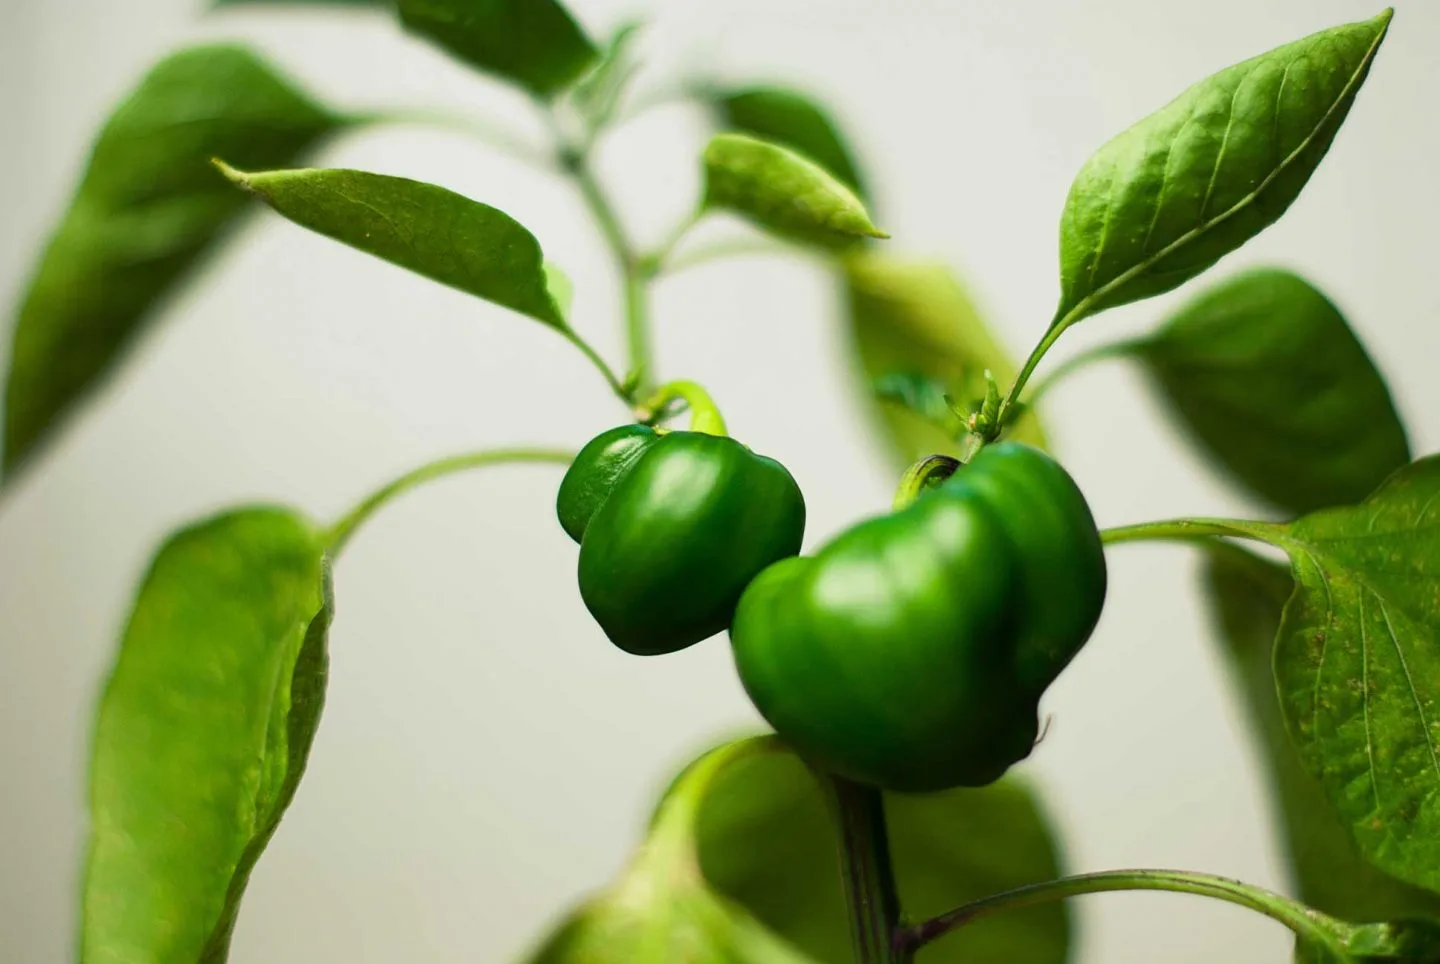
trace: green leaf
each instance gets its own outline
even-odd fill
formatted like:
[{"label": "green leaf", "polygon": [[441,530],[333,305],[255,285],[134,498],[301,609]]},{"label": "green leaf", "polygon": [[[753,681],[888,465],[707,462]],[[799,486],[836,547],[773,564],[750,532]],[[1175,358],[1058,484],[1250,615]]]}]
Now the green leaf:
[{"label": "green leaf", "polygon": [[1227,648],[1233,675],[1266,761],[1296,896],[1319,911],[1350,921],[1390,920],[1422,914],[1440,915],[1440,897],[1400,882],[1363,859],[1348,828],[1342,823],[1318,782],[1306,771],[1286,731],[1277,695],[1271,660],[1284,606],[1295,585],[1285,568],[1231,545],[1216,545],[1209,554],[1204,575],[1214,623]]},{"label": "green leaf", "polygon": [[724,133],[714,136],[704,152],[705,208],[731,210],[762,228],[793,241],[832,249],[847,247],[864,238],[885,238],[889,236],[873,225],[863,203],[852,190],[818,164],[781,145],[736,133]]},{"label": "green leaf", "polygon": [[809,158],[852,189],[857,196],[866,198],[868,193],[853,154],[831,116],[811,98],[797,91],[775,86],[755,86],[737,89],[707,91],[724,127],[781,145]]},{"label": "green leaf", "polygon": [[159,63],[105,123],[73,201],[40,260],[19,309],[5,394],[3,469],[7,480],[48,441],[81,400],[117,366],[163,301],[193,270],[243,208],[243,201],[208,164],[211,156],[222,153],[246,165],[271,166],[290,164],[345,123],[315,104],[250,52],[235,46],[205,46],[182,51]]},{"label": "green leaf", "polygon": [[1406,434],[1382,377],[1337,308],[1307,281],[1285,270],[1250,270],[1212,288],[1176,313],[1154,336],[1139,344],[1137,352],[1177,416],[1204,449],[1250,492],[1293,514],[1358,502],[1411,458]]},{"label": "green leaf", "polygon": [[1323,31],[1228,68],[1195,85],[1169,104],[1104,145],[1080,170],[1069,193],[1061,225],[1062,295],[1056,319],[1068,324],[1107,308],[1166,292],[1197,275],[1278,219],[1295,199],[1327,151],[1364,80],[1391,21],[1391,10],[1372,19]]},{"label": "green leaf", "polygon": [[541,98],[551,99],[575,82],[593,66],[601,54],[563,6],[553,0],[398,0],[399,15],[405,27],[474,67],[521,86]]},{"label": "green leaf", "polygon": [[549,291],[540,245],[525,228],[502,211],[429,183],[351,170],[303,170],[245,173],[221,164],[221,169],[234,183],[260,198],[281,214],[300,225],[439,282],[529,316],[558,329],[566,328],[562,312]]},{"label": "green leaf", "polygon": [[[1015,377],[1016,367],[985,325],[970,298],[952,272],[942,265],[898,259],[867,252],[848,257],[843,264],[851,342],[858,361],[857,384],[875,410],[877,421],[901,467],[930,454],[961,455],[957,440],[964,430],[955,414],[928,404],[919,411],[893,401],[874,398],[874,382],[897,375],[929,382],[920,392],[932,401],[947,394],[960,404],[981,400],[985,393],[984,373],[988,368],[1002,385]],[[1011,431],[1013,437],[1044,448],[1046,439],[1036,416],[1026,413]]]},{"label": "green leaf", "polygon": [[1359,506],[1322,510],[1282,527],[1253,527],[1289,553],[1298,588],[1286,607],[1276,646],[1275,672],[1286,724],[1307,770],[1318,779],[1367,859],[1396,878],[1433,890],[1440,890],[1440,653],[1440,592],[1440,456],[1431,456],[1398,471]]},{"label": "green leaf", "polygon": [[695,843],[696,813],[716,772],[751,754],[772,751],[769,741],[748,741],[720,748],[697,761],[677,778],[655,815],[647,840],[615,883],[568,915],[527,961],[536,964],[820,964],[766,928],[744,908],[709,887],[700,872]]},{"label": "green leaf", "polygon": [[302,774],[323,704],[327,662],[326,636],[332,613],[328,571],[320,535],[311,523],[285,508],[255,507],[227,513],[176,533],[159,551],[143,583],[100,704],[94,736],[89,794],[91,825],[83,889],[81,962],[143,961],[152,964],[192,964],[224,961],[242,893],[253,867],[289,805]]},{"label": "green leaf", "polygon": [[[696,829],[701,865],[707,882],[819,962],[851,961],[846,905],[839,875],[835,830],[819,787],[801,761],[774,741],[759,740],[751,752],[736,754],[712,775],[700,801]],[[902,907],[912,920],[936,915],[968,901],[1059,875],[1055,843],[1029,789],[1012,778],[990,787],[919,796],[887,795],[885,801]],[[1053,903],[977,921],[929,946],[919,957],[919,964],[1059,964],[1067,959],[1068,923],[1063,903]]]}]

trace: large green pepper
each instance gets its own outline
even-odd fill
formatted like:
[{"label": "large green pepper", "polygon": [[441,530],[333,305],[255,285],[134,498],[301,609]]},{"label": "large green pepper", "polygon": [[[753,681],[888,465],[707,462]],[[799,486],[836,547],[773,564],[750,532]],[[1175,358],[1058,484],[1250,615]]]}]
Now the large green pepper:
[{"label": "large green pepper", "polygon": [[767,565],[799,552],[804,529],[805,503],[796,482],[784,467],[725,436],[723,423],[690,383],[676,383],[686,387],[696,414],[691,431],[664,431],[633,423],[604,432],[582,448],[561,483],[556,510],[564,530],[580,543],[579,586],[585,604],[610,639],[624,651],[644,656],[680,650],[728,628],[744,587]]},{"label": "large green pepper", "polygon": [[1100,615],[1106,590],[1106,569],[1099,535],[1083,495],[1059,464],[1031,446],[1007,442],[987,446],[952,476],[900,511],[862,522],[808,557],[788,559],[771,566],[750,585],[740,602],[730,634],[739,675],[754,703],[779,734],[814,764],[856,780],[899,791],[927,791],[989,784],[1030,753],[1037,736],[1037,706],[1042,693],[1088,639]]}]

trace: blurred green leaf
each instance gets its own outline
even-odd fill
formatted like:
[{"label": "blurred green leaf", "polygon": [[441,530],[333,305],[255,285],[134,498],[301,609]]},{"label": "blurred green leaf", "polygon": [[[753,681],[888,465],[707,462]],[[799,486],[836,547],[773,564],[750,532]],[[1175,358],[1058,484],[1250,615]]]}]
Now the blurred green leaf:
[{"label": "blurred green leaf", "polygon": [[159,63],[105,123],[72,203],[41,258],[19,308],[5,395],[4,475],[7,480],[48,441],[81,400],[116,367],[167,296],[191,273],[244,207],[244,201],[208,164],[219,153],[242,164],[263,167],[289,165],[346,123],[314,103],[245,48],[222,45],[187,49]]},{"label": "blurred green leaf", "polygon": [[310,5],[323,6],[370,7],[390,7],[394,0],[211,0],[212,6],[218,8],[253,5],[266,6],[306,6]]},{"label": "blurred green leaf", "polygon": [[705,207],[734,212],[762,228],[790,240],[831,249],[849,247],[862,238],[884,238],[889,236],[873,225],[863,203],[852,190],[818,164],[784,146],[737,133],[715,134],[704,152]]},{"label": "blurred green leaf", "polygon": [[[859,388],[867,396],[900,467],[931,454],[961,455],[957,439],[964,433],[959,418],[932,403],[948,394],[960,406],[981,400],[985,393],[984,371],[990,370],[1001,385],[1009,384],[1017,371],[1014,364],[984,324],[969,297],[953,273],[943,265],[906,260],[865,252],[845,258],[844,273],[851,340],[858,359]],[[898,375],[911,382],[916,402],[929,401],[920,409],[875,397],[875,382]],[[1011,430],[1009,436],[1042,448],[1047,444],[1037,417],[1027,412]]]},{"label": "blurred green leaf", "polygon": [[601,54],[563,5],[549,0],[397,0],[401,21],[407,29],[429,40],[471,66],[517,84],[541,98],[552,98],[573,84],[593,66]]},{"label": "blurred green leaf", "polygon": [[724,127],[787,147],[817,163],[864,199],[868,193],[853,154],[831,116],[810,97],[794,90],[775,86],[754,86],[742,88],[707,91]]},{"label": "blurred green leaf", "polygon": [[1295,586],[1287,569],[1227,543],[1209,549],[1204,576],[1213,621],[1227,649],[1235,681],[1242,696],[1267,767],[1296,895],[1305,903],[1325,913],[1350,921],[1390,920],[1420,914],[1440,914],[1440,897],[1395,880],[1365,860],[1317,781],[1306,772],[1284,726],[1272,668],[1272,657],[1284,607]]},{"label": "blurred green leaf", "polygon": [[1137,344],[1137,354],[1156,381],[1175,414],[1205,451],[1253,494],[1294,514],[1358,502],[1411,457],[1406,435],[1383,378],[1336,307],[1307,281],[1282,269],[1250,270],[1212,288],[1179,310],[1155,335]]},{"label": "blurred green leaf", "polygon": [[221,166],[230,179],[297,224],[449,286],[509,308],[561,330],[566,327],[562,313],[551,293],[539,244],[523,226],[499,210],[426,182],[349,170],[301,170],[248,173]]},{"label": "blurred green leaf", "polygon": [[1072,322],[1105,309],[1166,292],[1193,278],[1277,220],[1297,197],[1328,150],[1364,82],[1393,15],[1388,10],[1373,19],[1322,31],[1225,69],[1190,87],[1172,102],[1105,144],[1083,165],[1070,190],[1061,223],[1062,298],[1055,318]]},{"label": "blurred green leaf", "polygon": [[[710,776],[699,802],[696,830],[701,867],[708,883],[817,961],[838,964],[851,961],[846,902],[841,886],[835,830],[819,787],[799,759],[770,738],[749,742],[750,752],[736,753]],[[991,787],[925,795],[886,795],[885,802],[902,905],[910,919],[925,919],[974,899],[1059,876],[1056,844],[1029,788],[1010,777]],[[974,922],[923,949],[917,964],[1060,964],[1066,960],[1069,932],[1064,904],[1053,903]]]},{"label": "blurred green leaf", "polygon": [[292,799],[304,769],[323,703],[327,664],[326,636],[333,611],[322,539],[313,524],[286,509],[258,507],[233,511],[180,531],[160,549],[141,587],[100,705],[94,734],[89,795],[91,823],[84,882],[80,958],[84,964],[143,961],[149,964],[193,964],[224,961],[240,900],[252,869]]},{"label": "blurred green leaf", "polygon": [[632,21],[617,28],[603,50],[595,67],[575,85],[571,95],[574,103],[593,130],[607,126],[615,115],[627,89],[640,67],[634,53],[634,42],[643,24]]}]

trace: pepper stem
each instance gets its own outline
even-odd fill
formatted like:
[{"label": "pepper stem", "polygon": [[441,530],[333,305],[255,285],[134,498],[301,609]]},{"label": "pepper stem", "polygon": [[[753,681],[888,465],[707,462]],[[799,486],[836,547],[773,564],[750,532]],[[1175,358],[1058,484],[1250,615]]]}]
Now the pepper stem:
[{"label": "pepper stem", "polygon": [[708,392],[696,382],[682,380],[670,382],[662,386],[635,410],[641,421],[651,422],[662,412],[668,402],[679,398],[686,402],[691,414],[689,431],[724,437],[728,435],[725,421]]},{"label": "pepper stem", "polygon": [[904,509],[915,501],[925,492],[944,482],[960,468],[962,463],[957,459],[941,454],[935,454],[923,458],[913,464],[906,470],[899,483],[894,497],[893,508],[897,510]]}]

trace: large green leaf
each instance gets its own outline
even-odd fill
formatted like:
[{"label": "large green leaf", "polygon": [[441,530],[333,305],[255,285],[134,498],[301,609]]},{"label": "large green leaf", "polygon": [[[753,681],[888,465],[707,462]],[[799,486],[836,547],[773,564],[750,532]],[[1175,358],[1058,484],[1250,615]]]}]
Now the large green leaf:
[{"label": "large green leaf", "polygon": [[242,164],[262,167],[288,165],[340,127],[343,121],[316,105],[251,53],[235,46],[204,46],[183,51],[159,63],[108,120],[100,134],[75,197],[43,255],[19,309],[6,388],[3,469],[7,479],[50,438],[79,401],[115,367],[166,296],[185,278],[244,207],[243,201],[208,164],[211,156],[224,155]]},{"label": "large green leaf", "polygon": [[1440,890],[1440,653],[1440,486],[1440,456],[1431,456],[1398,471],[1359,506],[1321,510],[1285,526],[1244,524],[1240,527],[1283,548],[1289,554],[1298,588],[1286,606],[1276,645],[1275,672],[1283,714],[1306,770],[1317,778],[1368,860],[1393,876],[1431,890]]},{"label": "large green leaf", "polygon": [[817,163],[863,198],[868,194],[853,153],[830,114],[807,95],[787,88],[772,86],[752,86],[743,88],[707,91],[706,95],[713,103],[724,127],[785,146]]},{"label": "large green leaf", "polygon": [[889,237],[873,225],[862,201],[852,190],[819,164],[781,145],[739,133],[724,133],[714,136],[704,152],[705,208],[728,210],[777,235],[798,242],[832,249],[848,247],[865,238]]},{"label": "large green leaf", "polygon": [[512,309],[561,330],[567,327],[548,285],[541,248],[532,235],[504,212],[432,184],[402,178],[348,170],[302,170],[247,173],[224,167],[231,180],[298,224],[444,284]]},{"label": "large green leaf", "polygon": [[332,612],[327,565],[320,533],[310,522],[285,509],[259,507],[233,511],[178,532],[162,547],[143,582],[100,706],[94,736],[89,794],[91,824],[84,883],[80,958],[87,964],[193,964],[224,961],[240,900],[251,871],[291,800],[303,771],[323,703],[327,662],[326,636]]},{"label": "large green leaf", "polygon": [[698,814],[717,775],[752,755],[778,752],[769,741],[747,741],[726,745],[697,760],[678,777],[658,807],[645,842],[616,882],[569,914],[527,960],[535,964],[821,964],[767,928],[745,908],[715,890],[702,875],[696,840]]},{"label": "large green leaf", "polygon": [[[696,827],[701,866],[707,882],[821,963],[842,964],[851,960],[845,897],[841,887],[835,831],[815,778],[795,756],[770,740],[759,740],[750,752],[738,753],[712,775],[701,800]],[[991,787],[919,796],[886,795],[885,802],[902,908],[912,920],[935,916],[970,900],[1059,876],[1055,843],[1030,790],[1009,778]],[[1068,926],[1064,904],[1054,903],[974,922],[922,950],[918,964],[1058,964],[1067,958]]]},{"label": "large green leaf", "polygon": [[1057,318],[1072,322],[1107,308],[1165,292],[1194,277],[1279,218],[1299,194],[1326,152],[1362,84],[1390,23],[1391,10],[1372,19],[1323,31],[1228,68],[1191,87],[1170,104],[1105,144],[1082,168],[1070,191],[1062,219],[1060,248],[1062,292]]},{"label": "large green leaf", "polygon": [[[843,266],[852,346],[858,358],[858,387],[874,407],[880,425],[901,467],[929,454],[959,455],[960,420],[943,407],[932,404],[937,394],[965,404],[984,398],[986,369],[1004,386],[1016,373],[1015,365],[985,325],[966,292],[953,273],[944,265],[898,259],[867,252],[847,257]],[[920,398],[904,404],[893,396],[876,398],[876,384],[897,375],[913,384]],[[1014,437],[1043,448],[1046,442],[1037,417],[1027,413],[1011,430]]]},{"label": "large green leaf", "polygon": [[1212,288],[1176,313],[1154,336],[1138,344],[1137,352],[1178,418],[1211,456],[1252,493],[1293,514],[1358,502],[1411,458],[1406,435],[1383,378],[1336,307],[1304,279],[1281,269],[1250,270]]},{"label": "large green leaf", "polygon": [[1214,546],[1207,559],[1205,578],[1213,619],[1229,653],[1233,674],[1265,758],[1296,895],[1315,909],[1350,921],[1381,921],[1421,914],[1440,915],[1440,897],[1401,882],[1380,871],[1361,856],[1349,830],[1343,825],[1318,782],[1306,771],[1286,731],[1277,695],[1272,660],[1283,608],[1295,585],[1285,568],[1231,545]]},{"label": "large green leaf", "polygon": [[592,67],[600,55],[597,49],[565,8],[554,0],[398,0],[399,15],[406,28],[433,42],[474,67],[517,84],[540,97],[550,99],[571,85]]}]

